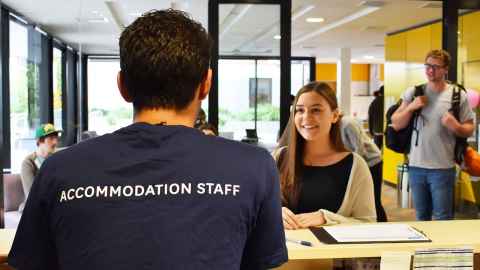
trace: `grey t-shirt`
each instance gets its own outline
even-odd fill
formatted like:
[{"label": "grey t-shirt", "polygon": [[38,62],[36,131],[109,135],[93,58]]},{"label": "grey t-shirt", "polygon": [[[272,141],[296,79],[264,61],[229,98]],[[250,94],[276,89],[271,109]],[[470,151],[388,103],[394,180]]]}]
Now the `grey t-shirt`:
[{"label": "grey t-shirt", "polygon": [[[439,93],[433,91],[426,86],[425,94],[428,98],[428,105],[421,109],[421,114],[418,120],[417,126],[419,133],[413,131],[409,159],[410,166],[432,169],[442,169],[451,168],[455,166],[454,157],[455,137],[454,133],[448,130],[441,122],[442,116],[452,108],[451,102],[453,91],[453,86],[448,84],[447,89]],[[469,106],[465,92],[461,90],[460,111],[460,122],[462,123],[469,120],[474,119],[474,114]],[[404,92],[403,99],[407,102],[411,102],[414,91],[414,86]],[[418,135],[418,146],[415,145]]]}]

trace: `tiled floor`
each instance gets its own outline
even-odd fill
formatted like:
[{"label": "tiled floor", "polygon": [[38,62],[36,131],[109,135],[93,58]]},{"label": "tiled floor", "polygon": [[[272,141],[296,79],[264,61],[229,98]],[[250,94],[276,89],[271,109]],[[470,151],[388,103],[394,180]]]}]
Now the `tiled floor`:
[{"label": "tiled floor", "polygon": [[[396,188],[388,185],[384,183],[382,191],[382,202],[388,218],[388,221],[415,221],[415,210],[412,208],[399,208],[397,204],[397,192]],[[480,218],[479,213],[479,208],[474,205],[466,205],[465,203],[457,202],[456,206],[455,219],[471,219]]]}]

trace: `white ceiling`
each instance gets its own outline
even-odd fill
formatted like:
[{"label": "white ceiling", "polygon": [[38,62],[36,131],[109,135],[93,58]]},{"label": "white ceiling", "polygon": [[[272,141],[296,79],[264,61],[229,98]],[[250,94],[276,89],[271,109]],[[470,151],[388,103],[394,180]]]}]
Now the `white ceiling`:
[{"label": "white ceiling", "polygon": [[[401,0],[382,0],[384,5],[376,10],[362,4],[363,0],[292,0],[292,13],[296,18],[292,23],[292,56],[317,56],[317,62],[331,62],[337,60],[339,48],[352,48],[352,58],[358,62],[382,62],[384,57],[384,38],[387,33],[441,18],[441,8],[419,8],[429,1]],[[24,15],[27,19],[36,23],[44,30],[75,48],[79,48],[84,52],[90,54],[116,54],[118,50],[118,38],[121,31],[120,25],[127,25],[143,12],[153,9],[165,9],[173,6],[185,10],[206,27],[208,20],[208,0],[113,0],[109,1],[97,0],[3,0],[3,3]],[[259,54],[278,55],[279,43],[273,36],[279,34],[279,17],[280,11],[277,6],[253,6],[246,10],[246,5],[221,5],[220,10],[220,31],[225,33],[220,40],[220,48],[223,53],[241,52],[241,54],[254,53]],[[304,20],[308,17],[321,17],[326,20],[321,23],[308,23]],[[375,57],[367,60],[365,56]]]}]

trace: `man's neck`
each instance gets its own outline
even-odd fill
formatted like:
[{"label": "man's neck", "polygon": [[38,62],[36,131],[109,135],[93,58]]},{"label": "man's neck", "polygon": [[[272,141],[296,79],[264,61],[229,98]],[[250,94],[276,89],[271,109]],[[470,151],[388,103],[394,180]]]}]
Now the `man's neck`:
[{"label": "man's neck", "polygon": [[436,92],[440,92],[444,90],[445,90],[447,84],[445,80],[440,80],[442,81],[432,81],[428,82],[428,88]]},{"label": "man's neck", "polygon": [[189,127],[193,127],[195,119],[195,114],[191,114],[190,110],[179,111],[163,109],[159,109],[155,110],[151,109],[146,109],[139,112],[135,113],[134,119],[134,123],[143,122],[143,123],[154,124],[177,125],[181,125]]}]

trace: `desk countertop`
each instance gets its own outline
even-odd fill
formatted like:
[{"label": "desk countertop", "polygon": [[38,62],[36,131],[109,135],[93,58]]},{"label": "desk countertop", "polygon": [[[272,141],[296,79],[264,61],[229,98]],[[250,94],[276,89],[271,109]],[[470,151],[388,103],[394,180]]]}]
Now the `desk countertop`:
[{"label": "desk countertop", "polygon": [[6,262],[7,256],[13,242],[15,231],[14,229],[0,229],[0,264]]},{"label": "desk countertop", "polygon": [[[383,251],[413,251],[420,248],[453,247],[462,247],[469,246],[474,248],[475,253],[480,253],[480,220],[455,220],[451,221],[410,222],[401,222],[411,225],[425,233],[432,241],[428,243],[396,243],[374,244],[337,244],[329,245],[319,242],[310,230],[285,231],[288,238],[309,241],[313,243],[313,247],[308,247],[288,242],[287,246],[290,260],[332,259],[339,258],[370,257],[380,257]],[[5,262],[13,241],[15,230],[9,229],[0,229],[0,263]]]},{"label": "desk countertop", "polygon": [[413,252],[417,249],[424,248],[453,247],[464,247],[466,246],[473,247],[475,253],[480,253],[480,220],[454,220],[452,221],[407,222],[401,222],[410,225],[424,232],[432,241],[427,243],[401,243],[369,244],[324,244],[318,241],[310,230],[306,230],[286,231],[286,236],[290,238],[309,241],[313,243],[313,247],[308,247],[293,243],[287,242],[287,246],[290,260],[315,259],[328,259],[343,258],[366,257],[380,257],[383,251],[408,251]]}]

